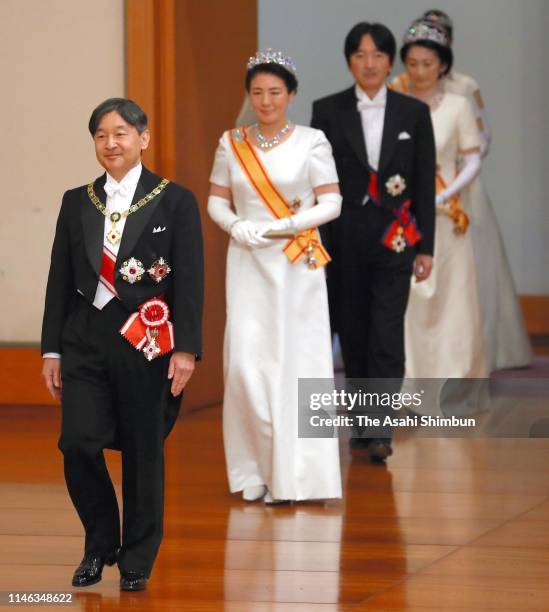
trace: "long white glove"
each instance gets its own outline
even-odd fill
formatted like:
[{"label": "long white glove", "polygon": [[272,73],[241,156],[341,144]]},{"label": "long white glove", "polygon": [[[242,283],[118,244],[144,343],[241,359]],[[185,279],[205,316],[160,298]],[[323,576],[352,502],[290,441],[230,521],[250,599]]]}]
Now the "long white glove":
[{"label": "long white glove", "polygon": [[263,233],[270,230],[285,231],[285,230],[299,232],[322,225],[336,218],[340,215],[341,211],[342,196],[336,192],[323,193],[317,197],[317,204],[306,210],[297,213],[291,216],[276,220],[267,224],[263,228]]},{"label": "long white glove", "polygon": [[227,199],[217,196],[210,195],[207,204],[207,212],[214,222],[222,228],[225,232],[230,233],[231,226],[240,220],[238,216],[231,208],[231,202]]},{"label": "long white glove", "polygon": [[491,132],[490,128],[487,122],[486,112],[481,111],[480,119],[481,123],[482,129],[480,130],[481,142],[481,156],[483,159],[489,154],[492,139]]},{"label": "long white glove", "polygon": [[233,239],[238,243],[244,246],[252,247],[273,245],[271,240],[262,237],[264,224],[257,224],[251,221],[241,219],[231,208],[231,202],[223,197],[210,195],[208,199],[207,208],[208,213],[214,222],[218,224],[223,230],[230,234]]},{"label": "long white glove", "polygon": [[436,196],[436,205],[440,207],[457,194],[468,185],[469,185],[478,174],[481,166],[481,157],[479,153],[470,153],[463,156],[463,166],[456,177],[449,186]]},{"label": "long white glove", "polygon": [[233,225],[230,231],[230,235],[235,241],[241,245],[249,247],[257,247],[272,246],[272,240],[263,237],[264,229],[263,231],[264,223],[259,224],[248,220],[238,220]]}]

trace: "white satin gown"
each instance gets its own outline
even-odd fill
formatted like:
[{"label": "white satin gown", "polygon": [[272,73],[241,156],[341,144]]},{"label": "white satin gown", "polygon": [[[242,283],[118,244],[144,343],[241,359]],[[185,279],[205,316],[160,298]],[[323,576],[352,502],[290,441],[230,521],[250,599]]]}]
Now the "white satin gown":
[{"label": "white satin gown", "polygon": [[[280,239],[265,248],[249,248],[230,241],[227,260],[226,283],[226,303],[227,313],[224,344],[224,383],[223,426],[228,477],[231,493],[251,486],[265,485],[275,499],[295,500],[337,498],[341,496],[341,483],[338,442],[336,438],[302,439],[298,437],[298,378],[333,378],[333,368],[325,272],[323,268],[310,270],[303,260],[292,265],[282,250],[288,240]],[[297,125],[290,136],[281,144],[267,152],[255,149],[276,187],[288,201],[300,198],[302,210],[315,205],[313,187],[339,182],[330,146],[322,131]],[[234,208],[239,217],[258,222],[270,221],[274,218],[256,194],[233,152],[227,131],[220,140],[210,178],[211,182],[231,189]]]},{"label": "white satin gown", "polygon": [[[532,362],[532,350],[499,226],[495,212],[480,174],[461,193],[463,206],[470,215],[470,228],[479,286],[479,296],[482,315],[487,368],[489,372],[500,369],[527,366]],[[441,81],[446,92],[464,96],[477,114],[477,121],[482,121],[484,105],[477,82],[470,76],[453,71]],[[395,77],[391,86],[404,93],[409,93],[409,75],[405,72]]]},{"label": "white satin gown", "polygon": [[[477,271],[470,230],[460,235],[455,234],[452,220],[441,210],[436,210],[434,260],[432,272],[427,280],[419,283],[413,280],[405,320],[406,378],[481,378],[487,375],[484,336],[478,286]],[[441,103],[431,114],[436,144],[437,170],[447,185],[451,184],[458,171],[458,161],[461,153],[479,147],[480,141],[478,130],[472,108],[464,97],[449,93],[445,93]],[[462,206],[470,216],[470,212],[462,199]]]}]

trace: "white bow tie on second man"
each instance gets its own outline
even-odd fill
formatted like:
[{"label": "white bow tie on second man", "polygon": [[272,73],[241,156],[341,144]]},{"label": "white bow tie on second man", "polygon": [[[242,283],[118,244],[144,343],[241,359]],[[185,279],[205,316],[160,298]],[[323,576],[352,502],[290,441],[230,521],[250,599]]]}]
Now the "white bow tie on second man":
[{"label": "white bow tie on second man", "polygon": [[357,110],[360,112],[364,110],[371,109],[381,109],[385,107],[385,103],[371,100],[362,99],[357,102]]}]

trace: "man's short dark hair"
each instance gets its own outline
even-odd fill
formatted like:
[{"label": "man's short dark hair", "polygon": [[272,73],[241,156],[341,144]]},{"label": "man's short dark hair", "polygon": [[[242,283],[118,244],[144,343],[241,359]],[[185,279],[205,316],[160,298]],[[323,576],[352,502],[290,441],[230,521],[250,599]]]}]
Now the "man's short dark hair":
[{"label": "man's short dark hair", "polygon": [[115,111],[129,124],[135,127],[140,135],[148,127],[148,121],[146,113],[132,100],[123,98],[109,98],[97,106],[92,113],[89,122],[89,131],[93,137],[103,116],[111,112]]},{"label": "man's short dark hair", "polygon": [[390,30],[382,24],[378,23],[360,22],[353,27],[346,36],[344,47],[344,54],[349,65],[351,55],[359,49],[363,35],[370,35],[373,40],[376,47],[379,51],[388,55],[392,64],[394,60],[396,52],[396,41],[394,36]]}]

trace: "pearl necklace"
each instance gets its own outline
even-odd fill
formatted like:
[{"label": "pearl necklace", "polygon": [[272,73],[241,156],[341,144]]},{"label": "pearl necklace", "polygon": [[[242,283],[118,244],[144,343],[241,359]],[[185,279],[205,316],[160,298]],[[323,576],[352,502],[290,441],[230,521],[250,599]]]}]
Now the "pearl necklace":
[{"label": "pearl necklace", "polygon": [[254,126],[256,133],[256,141],[260,148],[264,150],[268,150],[280,144],[282,139],[290,130],[294,126],[292,126],[291,122],[287,122],[272,138],[268,138],[261,132],[259,128],[259,124],[255,124]]}]

